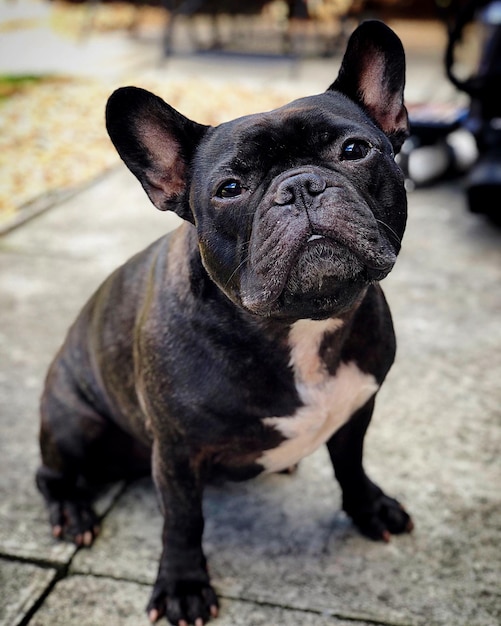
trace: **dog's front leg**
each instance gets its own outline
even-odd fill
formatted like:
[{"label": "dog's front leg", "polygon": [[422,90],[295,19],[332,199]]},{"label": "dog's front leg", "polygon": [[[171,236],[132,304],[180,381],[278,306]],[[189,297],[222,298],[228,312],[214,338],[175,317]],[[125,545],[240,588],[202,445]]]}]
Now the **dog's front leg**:
[{"label": "dog's front leg", "polygon": [[343,508],[363,534],[373,539],[389,541],[391,534],[398,534],[412,531],[413,523],[409,515],[398,501],[386,495],[381,488],[369,479],[365,472],[363,465],[363,448],[364,438],[372,416],[375,398],[373,397],[367,404],[357,411],[345,425],[326,443],[333,465],[336,477],[341,485],[343,496]]},{"label": "dog's front leg", "polygon": [[180,442],[175,445],[163,445],[156,441],[153,447],[153,477],[157,489],[164,518],[162,538],[163,548],[157,577],[147,609],[150,621],[155,622],[164,614],[173,625],[195,624],[200,626],[218,614],[218,603],[216,595],[211,586],[202,547],[202,537],[204,524],[202,508],[202,482],[191,462],[188,454]]}]

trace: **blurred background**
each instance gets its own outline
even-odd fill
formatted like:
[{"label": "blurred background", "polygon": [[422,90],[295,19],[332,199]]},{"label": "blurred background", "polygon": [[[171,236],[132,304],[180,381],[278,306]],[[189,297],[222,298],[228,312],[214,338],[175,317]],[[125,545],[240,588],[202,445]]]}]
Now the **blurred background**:
[{"label": "blurred background", "polygon": [[[204,123],[217,123],[242,114],[273,108],[294,97],[323,90],[334,79],[347,38],[357,23],[366,18],[383,19],[402,37],[408,59],[407,101],[413,123],[413,135],[400,157],[410,189],[452,176],[464,176],[477,158],[479,133],[484,132],[482,117],[497,118],[497,111],[471,113],[472,96],[446,75],[445,53],[455,27],[463,20],[453,52],[453,66],[460,79],[478,75],[488,35],[484,10],[500,8],[497,2],[446,0],[219,0],[134,0],[117,2],[110,0],[0,0],[0,229],[7,230],[53,203],[61,195],[99,176],[117,163],[118,159],[105,133],[103,115],[106,98],[116,86],[130,83],[154,90],[186,115]],[[488,70],[495,75],[490,90],[496,92],[496,62]]]}]

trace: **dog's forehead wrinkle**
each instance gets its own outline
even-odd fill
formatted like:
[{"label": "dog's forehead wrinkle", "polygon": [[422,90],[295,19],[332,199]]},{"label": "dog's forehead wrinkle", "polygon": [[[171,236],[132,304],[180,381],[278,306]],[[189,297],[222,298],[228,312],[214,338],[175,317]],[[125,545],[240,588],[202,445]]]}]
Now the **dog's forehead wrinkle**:
[{"label": "dog's forehead wrinkle", "polygon": [[[338,93],[327,93],[316,96],[310,96],[293,101],[271,111],[248,115],[223,123],[214,129],[212,134],[220,136],[226,135],[229,139],[237,137],[239,141],[252,139],[277,130],[284,131],[292,123],[303,124],[305,128],[309,128],[313,125],[320,128],[324,125],[346,123],[347,119],[340,101],[346,100],[345,95]],[[356,121],[364,122],[364,114],[360,109],[359,116],[352,116],[349,120],[352,124]]]},{"label": "dog's forehead wrinkle", "polygon": [[251,126],[245,132],[242,138],[245,142],[264,143],[270,146],[287,146],[289,141],[293,138],[300,140],[304,137],[306,139],[315,140],[324,135],[333,139],[353,126],[352,121],[348,122],[344,117],[312,107],[313,108],[296,108],[286,109],[283,115],[269,117],[267,124]]}]

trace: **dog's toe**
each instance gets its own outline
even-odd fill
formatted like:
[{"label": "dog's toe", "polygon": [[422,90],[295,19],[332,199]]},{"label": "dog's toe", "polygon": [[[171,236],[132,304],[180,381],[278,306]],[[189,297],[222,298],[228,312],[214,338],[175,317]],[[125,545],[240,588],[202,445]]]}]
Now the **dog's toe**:
[{"label": "dog's toe", "polygon": [[374,540],[382,540],[386,542],[390,541],[391,535],[410,533],[414,529],[414,524],[410,516],[399,502],[395,499],[388,496],[378,489],[376,495],[367,502],[362,505],[345,507],[346,512],[348,513],[362,534]]}]

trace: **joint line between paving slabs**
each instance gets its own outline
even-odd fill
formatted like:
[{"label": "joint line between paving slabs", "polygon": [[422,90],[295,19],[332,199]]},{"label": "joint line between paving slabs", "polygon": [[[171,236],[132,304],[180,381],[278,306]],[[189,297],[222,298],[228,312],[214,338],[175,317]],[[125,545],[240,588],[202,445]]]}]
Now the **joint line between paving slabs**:
[{"label": "joint line between paving slabs", "polygon": [[280,604],[276,602],[241,597],[236,595],[226,595],[218,592],[218,596],[222,599],[237,601],[266,607],[279,608],[299,612],[313,614],[325,617],[330,617],[347,621],[360,622],[364,622],[368,624],[373,624],[377,626],[417,626],[417,622],[409,621],[404,621],[391,619],[389,620],[368,615],[362,613],[360,614],[348,613],[331,609],[318,609],[306,607],[300,607],[288,604]]},{"label": "joint line between paving slabs", "polygon": [[72,560],[78,550],[77,549],[66,564],[54,563],[40,559],[33,558],[31,559],[23,557],[14,557],[11,555],[6,555],[0,554],[1,557],[12,561],[21,562],[38,566],[45,569],[53,569],[55,573],[52,579],[44,590],[29,609],[27,609],[24,617],[15,626],[27,626],[33,617],[41,607],[47,598],[52,592],[58,582],[68,577],[69,568]]}]

